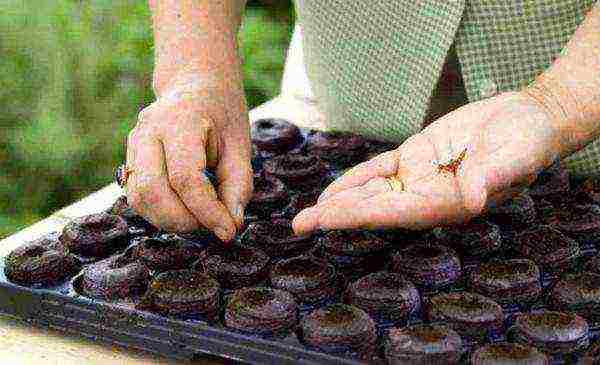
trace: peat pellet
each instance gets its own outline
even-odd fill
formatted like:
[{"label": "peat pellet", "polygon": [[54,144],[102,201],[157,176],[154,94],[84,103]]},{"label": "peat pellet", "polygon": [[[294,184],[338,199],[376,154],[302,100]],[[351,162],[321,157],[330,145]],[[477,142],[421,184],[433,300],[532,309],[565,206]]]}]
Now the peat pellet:
[{"label": "peat pellet", "polygon": [[411,364],[418,365],[441,364],[453,365],[458,364],[463,352],[463,341],[457,332],[447,326],[435,324],[418,324],[413,326],[392,328],[386,337],[384,343],[384,351],[386,360],[390,365]]},{"label": "peat pellet", "polygon": [[223,288],[233,290],[262,283],[268,276],[270,259],[264,252],[258,249],[246,247],[240,247],[235,245],[227,248],[217,247],[211,247],[207,250],[206,255],[195,263],[195,269],[206,272],[216,278]]},{"label": "peat pellet", "polygon": [[553,311],[540,311],[542,312],[524,313],[518,316],[510,332],[515,342],[527,344],[534,346],[545,353],[553,355],[565,355],[583,351],[589,344],[589,332],[588,323],[581,317],[572,313]]},{"label": "peat pellet", "polygon": [[67,251],[58,240],[57,234],[52,233],[18,247],[9,253],[5,260],[4,272],[8,280],[14,283],[27,286],[49,286],[57,284],[72,276],[81,269],[81,262]]},{"label": "peat pellet", "polygon": [[174,233],[169,233],[158,236],[143,238],[132,248],[131,253],[132,257],[142,262],[150,269],[154,271],[159,271],[176,270],[190,268],[193,263],[200,258],[203,251],[202,247]]},{"label": "peat pellet", "polygon": [[253,194],[251,199],[246,207],[245,211],[246,219],[257,220],[270,219],[273,214],[279,212],[288,205],[290,201],[290,197],[287,192],[285,184],[281,180],[274,176],[267,176],[263,173],[254,175]]},{"label": "peat pellet", "polygon": [[450,326],[463,337],[477,341],[486,341],[494,334],[503,330],[504,313],[502,307],[494,301],[484,296],[478,294],[466,292],[458,293],[447,293],[434,296],[429,299],[427,311],[427,318],[432,323],[445,323]]},{"label": "peat pellet", "polygon": [[449,286],[457,282],[461,277],[462,273],[460,261],[454,250],[445,246],[428,244],[411,244],[393,254],[391,271],[402,274],[419,288],[435,290]]},{"label": "peat pellet", "polygon": [[487,218],[495,223],[500,225],[506,229],[513,230],[517,230],[525,228],[536,222],[537,218],[536,205],[531,196],[526,192],[522,192],[514,197],[510,198],[498,206],[490,207],[487,213]]},{"label": "peat pellet", "polygon": [[452,226],[447,231],[447,239],[449,244],[459,253],[465,256],[480,259],[500,250],[502,246],[502,238],[499,226],[490,222],[480,218],[476,218],[465,224]]},{"label": "peat pellet", "polygon": [[302,136],[298,127],[286,120],[278,118],[271,118],[267,119],[259,119],[252,124],[251,133],[252,142],[259,151],[275,154],[284,153],[291,150],[302,142]]},{"label": "peat pellet", "polygon": [[139,295],[144,293],[150,280],[150,276],[148,268],[140,262],[132,261],[124,255],[118,254],[89,265],[82,271],[80,283],[82,294],[90,297],[108,300],[122,299]]},{"label": "peat pellet", "polygon": [[120,216],[127,222],[129,234],[131,236],[140,236],[145,235],[149,236],[157,233],[159,229],[137,213],[128,203],[126,195],[120,195],[115,201],[112,206],[107,209],[106,213]]},{"label": "peat pellet", "polygon": [[304,343],[310,348],[332,354],[364,359],[371,359],[374,355],[377,338],[375,322],[364,311],[357,307],[338,303],[323,307],[312,312],[301,320],[301,337]]},{"label": "peat pellet", "polygon": [[551,298],[553,306],[556,310],[576,313],[587,320],[590,323],[596,324],[600,323],[600,274],[592,272],[585,272],[579,274],[570,276],[559,281],[554,287],[551,294]]},{"label": "peat pellet", "polygon": [[386,328],[406,323],[410,315],[414,315],[420,308],[421,303],[419,293],[414,285],[409,281],[403,278],[401,274],[386,272],[377,272],[365,276],[350,284],[345,291],[345,299],[347,303],[353,305],[362,309],[366,312],[375,320],[379,327]]},{"label": "peat pellet", "polygon": [[336,299],[340,290],[338,286],[338,280],[334,266],[324,260],[309,256],[300,256],[280,261],[272,267],[270,274],[270,281],[273,288],[284,290],[294,295],[300,306],[300,311],[304,313],[310,311],[316,307],[332,301]]},{"label": "peat pellet", "polygon": [[380,253],[389,247],[389,243],[382,239],[367,231],[357,230],[334,230],[326,233],[321,241],[326,251],[326,252],[342,256],[353,256],[360,257],[368,255]]},{"label": "peat pellet", "polygon": [[307,137],[306,150],[328,162],[333,164],[339,168],[344,168],[353,166],[361,162],[365,159],[369,146],[365,138],[355,134],[343,132],[334,132],[314,131],[309,133]]},{"label": "peat pellet", "polygon": [[296,328],[298,321],[298,306],[293,296],[285,291],[276,289],[258,287],[260,288],[245,288],[237,290],[234,292],[227,305],[225,316],[225,326],[232,329],[249,334],[269,338],[284,338],[291,334]]},{"label": "peat pellet", "polygon": [[205,273],[194,270],[187,269],[185,270],[174,270],[161,273],[152,280],[147,291],[141,301],[137,304],[136,308],[153,312],[166,316],[202,319],[213,322],[218,319],[220,296],[220,285],[215,279]]},{"label": "peat pellet", "polygon": [[568,236],[574,239],[581,244],[597,244],[600,240],[600,205],[594,204],[575,204],[571,202],[567,202],[554,209],[548,209],[542,216],[543,221],[547,224],[559,230]]},{"label": "peat pellet", "polygon": [[531,196],[535,199],[543,198],[558,201],[562,200],[569,192],[570,188],[570,182],[568,170],[564,168],[563,163],[557,158],[551,165],[539,173],[535,181],[529,186],[528,191]]},{"label": "peat pellet", "polygon": [[298,236],[293,232],[291,220],[282,218],[265,221],[250,222],[240,241],[243,246],[252,247],[260,250],[267,254],[271,259],[281,259],[294,257],[305,253],[313,247],[315,243],[315,238],[311,235],[306,235]]},{"label": "peat pellet", "polygon": [[540,225],[521,232],[515,236],[515,244],[520,253],[531,259],[544,271],[550,274],[559,274],[565,271],[573,269],[576,265],[581,256],[580,248],[576,241],[568,237],[553,227],[546,225]]},{"label": "peat pellet", "polygon": [[129,231],[127,223],[122,217],[104,212],[78,217],[69,222],[63,229],[59,239],[69,250],[72,253],[86,257],[102,258],[107,256],[126,246],[128,242],[128,235]]},{"label": "peat pellet", "polygon": [[323,187],[323,183],[327,176],[330,170],[329,166],[321,160],[318,156],[310,154],[294,153],[288,153],[288,154],[277,156],[267,160],[263,164],[264,170],[267,175],[274,176],[280,179],[289,187],[301,191],[306,190],[308,188]]},{"label": "peat pellet", "polygon": [[500,261],[492,261],[478,266],[469,274],[469,284],[472,291],[486,296],[502,305],[514,305],[525,306],[534,302],[540,297],[542,290],[539,267],[532,261],[527,259],[511,259]]},{"label": "peat pellet", "polygon": [[327,259],[335,266],[339,274],[348,280],[353,280],[365,274],[382,270],[387,256],[387,252],[390,246],[388,242],[368,231],[362,230],[333,230],[325,233],[323,237],[319,238],[315,247],[311,252],[315,256]]},{"label": "peat pellet", "polygon": [[534,347],[516,343],[510,343],[505,342],[501,343],[488,344],[476,350],[471,357],[471,365],[548,365],[549,363],[547,356],[539,351]]}]

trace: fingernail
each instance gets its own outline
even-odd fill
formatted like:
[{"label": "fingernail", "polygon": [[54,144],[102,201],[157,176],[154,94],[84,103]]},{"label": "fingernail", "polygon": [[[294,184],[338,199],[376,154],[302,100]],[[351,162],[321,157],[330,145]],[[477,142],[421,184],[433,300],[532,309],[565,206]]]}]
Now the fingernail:
[{"label": "fingernail", "polygon": [[300,235],[303,233],[300,226],[299,228],[298,225],[298,221],[299,213],[292,221],[292,228],[294,232],[295,235]]},{"label": "fingernail", "polygon": [[244,207],[240,204],[239,204],[234,207],[233,211],[234,219],[235,217],[238,221],[243,222],[244,211]]},{"label": "fingernail", "polygon": [[317,203],[321,203],[326,200],[329,196],[329,194],[323,193],[318,197],[317,202]]}]

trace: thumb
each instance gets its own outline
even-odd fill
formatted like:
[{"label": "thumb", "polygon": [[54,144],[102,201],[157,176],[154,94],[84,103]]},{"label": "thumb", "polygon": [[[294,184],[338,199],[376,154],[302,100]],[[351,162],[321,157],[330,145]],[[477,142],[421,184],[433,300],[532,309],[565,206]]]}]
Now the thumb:
[{"label": "thumb", "polygon": [[235,141],[225,140],[220,160],[216,170],[219,181],[219,195],[222,202],[229,211],[239,231],[242,227],[244,219],[244,211],[246,206],[252,195],[253,187],[253,173],[250,158],[250,150],[249,141],[247,143],[235,143]]}]

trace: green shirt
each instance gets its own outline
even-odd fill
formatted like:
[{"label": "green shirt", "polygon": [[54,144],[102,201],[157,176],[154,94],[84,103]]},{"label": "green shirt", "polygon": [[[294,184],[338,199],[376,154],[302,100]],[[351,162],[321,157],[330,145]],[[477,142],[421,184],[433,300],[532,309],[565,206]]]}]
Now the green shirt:
[{"label": "green shirt", "polygon": [[[333,130],[342,130],[400,142],[422,129],[428,119],[465,103],[493,96],[499,92],[521,89],[547,68],[561,51],[596,0],[384,0],[380,1],[348,0],[296,0],[297,13],[303,32],[303,49],[308,76],[320,110],[325,114],[327,125]],[[567,167],[577,174],[586,175],[600,173],[600,143],[595,142],[567,159]],[[465,92],[449,96],[440,95],[438,85],[444,66],[453,63],[460,69]]]}]

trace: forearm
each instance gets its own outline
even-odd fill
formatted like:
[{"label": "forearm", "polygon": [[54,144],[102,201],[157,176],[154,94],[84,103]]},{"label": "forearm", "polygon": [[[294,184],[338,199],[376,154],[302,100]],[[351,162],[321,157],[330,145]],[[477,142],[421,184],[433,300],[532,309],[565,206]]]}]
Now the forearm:
[{"label": "forearm", "polygon": [[550,68],[541,75],[528,87],[524,91],[539,102],[552,116],[553,121],[558,137],[558,152],[561,157],[565,157],[582,148],[591,141],[600,136],[600,3],[596,3],[583,22],[578,28],[559,57],[555,61]]},{"label": "forearm", "polygon": [[182,73],[198,72],[205,75],[207,71],[218,73],[228,68],[222,66],[239,63],[237,47],[237,33],[241,23],[246,0],[149,0],[149,4],[152,11],[155,49],[154,89],[158,98]]}]

